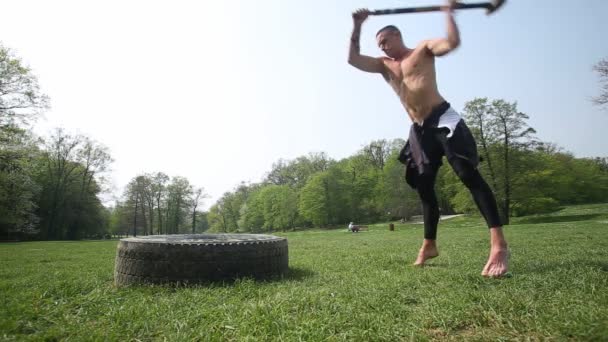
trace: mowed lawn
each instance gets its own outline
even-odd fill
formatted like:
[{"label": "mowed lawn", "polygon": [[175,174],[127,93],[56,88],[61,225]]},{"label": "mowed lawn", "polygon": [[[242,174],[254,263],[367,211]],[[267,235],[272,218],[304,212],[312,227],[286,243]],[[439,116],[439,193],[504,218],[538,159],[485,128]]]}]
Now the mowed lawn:
[{"label": "mowed lawn", "polygon": [[423,269],[411,267],[422,238],[422,224],[396,225],[396,232],[389,231],[387,224],[371,226],[370,231],[354,234],[341,230],[315,230],[275,234],[287,237],[289,242],[290,274],[283,279],[260,282],[248,279],[188,288],[153,286],[117,288],[113,285],[113,270],[117,241],[2,243],[0,247],[0,340],[109,340],[113,341],[146,340],[188,341],[203,340],[274,341],[278,340],[335,341],[339,340],[378,341],[453,339],[464,340],[608,340],[608,204],[569,207],[550,215],[519,218],[504,230],[510,243],[512,277],[499,280],[481,278],[480,273],[487,257],[489,235],[480,218],[461,217],[441,222],[438,239],[441,255]]}]

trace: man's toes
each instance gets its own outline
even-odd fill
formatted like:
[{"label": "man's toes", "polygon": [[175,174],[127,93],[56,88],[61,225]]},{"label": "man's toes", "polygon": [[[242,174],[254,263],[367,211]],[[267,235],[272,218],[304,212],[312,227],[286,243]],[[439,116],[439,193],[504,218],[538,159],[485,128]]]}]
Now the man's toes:
[{"label": "man's toes", "polygon": [[501,278],[503,276],[502,272],[496,272],[492,274],[491,277],[494,278]]},{"label": "man's toes", "polygon": [[488,262],[484,267],[481,274],[483,276],[488,276],[489,274],[489,269],[490,265]]},{"label": "man's toes", "polygon": [[506,267],[503,265],[497,265],[490,271],[490,275],[495,278],[498,278],[503,276],[506,272]]}]

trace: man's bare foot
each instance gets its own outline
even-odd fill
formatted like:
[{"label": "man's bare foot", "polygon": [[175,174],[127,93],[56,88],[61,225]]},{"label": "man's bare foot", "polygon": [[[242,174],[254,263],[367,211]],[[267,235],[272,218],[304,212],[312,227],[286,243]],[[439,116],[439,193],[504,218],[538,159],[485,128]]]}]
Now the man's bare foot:
[{"label": "man's bare foot", "polygon": [[484,268],[482,272],[482,276],[496,278],[504,276],[508,271],[508,265],[509,253],[508,249],[504,248],[505,249],[492,248],[488,261]]},{"label": "man's bare foot", "polygon": [[414,266],[424,266],[424,265],[427,260],[438,256],[438,250],[436,244],[434,240],[424,240],[423,245],[419,252],[419,254],[414,264]]},{"label": "man's bare foot", "polygon": [[491,228],[491,246],[489,258],[481,274],[485,277],[499,278],[506,275],[508,271],[509,251],[505,240],[501,228]]}]

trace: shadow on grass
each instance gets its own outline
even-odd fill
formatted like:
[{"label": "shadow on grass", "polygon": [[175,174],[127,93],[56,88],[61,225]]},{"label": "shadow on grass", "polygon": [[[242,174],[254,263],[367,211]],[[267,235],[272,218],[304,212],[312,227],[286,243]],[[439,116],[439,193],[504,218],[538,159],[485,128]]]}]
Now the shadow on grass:
[{"label": "shadow on grass", "polygon": [[132,284],[117,286],[120,288],[146,288],[159,287],[174,290],[181,288],[216,288],[220,287],[224,288],[237,286],[240,284],[248,282],[252,282],[257,285],[277,283],[291,281],[302,281],[315,275],[316,273],[309,269],[297,267],[289,267],[289,268],[286,274],[262,278],[258,278],[249,276],[235,277],[237,278],[212,279],[193,282],[169,281],[165,281],[158,283],[132,283]]},{"label": "shadow on grass", "polygon": [[520,219],[513,220],[515,224],[537,224],[548,223],[571,222],[584,221],[596,219],[605,216],[602,214],[584,214],[580,215],[576,215],[554,216],[542,216],[528,217],[524,217]]},{"label": "shadow on grass", "polygon": [[289,267],[288,273],[284,276],[276,279],[275,281],[290,280],[297,281],[301,281],[311,277],[315,275],[316,273],[310,269],[298,267]]},{"label": "shadow on grass", "polygon": [[606,272],[608,273],[608,263],[606,262],[592,262],[587,264],[590,266],[595,267],[596,267],[600,269],[601,271]]},{"label": "shadow on grass", "polygon": [[560,263],[556,262],[548,263],[532,263],[525,265],[518,265],[517,269],[517,273],[522,274],[528,273],[529,274],[541,274],[552,273],[561,271],[574,269],[589,268],[596,269],[602,272],[608,272],[608,262],[593,261],[585,260],[573,260],[566,263]]}]

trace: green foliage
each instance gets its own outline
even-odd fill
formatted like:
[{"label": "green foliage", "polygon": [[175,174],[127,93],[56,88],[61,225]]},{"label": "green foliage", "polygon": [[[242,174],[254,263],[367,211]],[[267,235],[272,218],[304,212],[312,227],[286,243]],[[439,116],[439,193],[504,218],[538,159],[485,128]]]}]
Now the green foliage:
[{"label": "green foliage", "polygon": [[251,192],[248,197],[246,201],[242,206],[240,210],[240,217],[239,226],[244,228],[244,230],[254,232],[260,232],[264,224],[264,201],[261,193],[262,193],[263,188],[259,187]]},{"label": "green foliage", "polygon": [[325,226],[330,222],[329,211],[330,202],[329,201],[327,182],[328,174],[324,172],[315,175],[309,180],[301,191],[300,196],[299,209],[302,216],[316,226]]},{"label": "green foliage", "polygon": [[[37,79],[12,52],[0,45],[0,238],[9,239],[27,236],[43,239],[74,239],[103,236],[109,232],[115,235],[136,234],[172,234],[207,231],[226,232],[255,232],[285,230],[312,226],[331,227],[352,221],[362,223],[409,218],[420,213],[419,197],[405,182],[403,165],[397,161],[398,152],[405,143],[402,139],[374,140],[346,158],[334,160],[322,151],[274,163],[262,183],[241,184],[224,194],[206,213],[198,209],[205,196],[203,188],[195,188],[186,178],[169,176],[162,173],[136,175],[124,190],[122,197],[110,211],[104,208],[99,198],[106,185],[104,180],[112,159],[106,147],[84,136],[72,136],[58,129],[42,144],[26,128],[48,104],[48,98],[40,92]],[[528,116],[518,111],[516,103],[477,97],[465,104],[464,116],[478,143],[479,154],[485,159],[478,168],[496,195],[499,208],[507,222],[510,216],[553,210],[559,205],[608,201],[608,162],[606,158],[576,158],[534,138],[535,131],[527,125]],[[476,213],[477,209],[468,191],[445,162],[437,177],[436,188],[441,214]]]},{"label": "green foliage", "polygon": [[514,216],[523,216],[533,214],[540,214],[552,212],[557,211],[560,207],[559,203],[555,199],[548,197],[534,197],[532,198],[527,198],[524,200],[515,204],[512,209]]},{"label": "green foliage", "polygon": [[40,191],[40,187],[35,180],[35,157],[39,152],[33,138],[25,131],[13,125],[0,128],[0,236],[9,239],[18,237],[24,234],[29,235],[37,232],[36,200]]},{"label": "green foliage", "polygon": [[[478,98],[465,103],[464,117],[478,144],[478,150],[485,163],[480,168],[484,177],[496,195],[499,209],[503,217],[503,221],[508,225],[513,199],[517,197],[518,183],[529,170],[520,161],[519,156],[535,144],[534,134],[536,133],[534,129],[528,126],[527,122],[529,118],[527,114],[518,111],[516,102],[510,103],[500,99],[489,102],[487,98]],[[465,204],[465,195],[459,195],[457,200],[459,208],[470,207]]]},{"label": "green foliage", "polygon": [[596,97],[593,98],[593,101],[596,105],[601,106],[608,104],[608,58],[604,58],[592,67],[596,71],[600,80],[601,87],[600,88],[600,94]]},{"label": "green foliage", "polygon": [[378,184],[376,192],[376,199],[379,211],[385,219],[398,219],[402,218],[408,220],[418,212],[420,206],[417,193],[405,182],[405,173],[404,166],[397,159],[399,151],[394,151],[387,159],[381,174],[381,178]]},{"label": "green foliage", "polygon": [[195,188],[186,177],[176,176],[172,178],[161,172],[150,174],[144,174],[134,177],[125,188],[122,201],[117,205],[113,213],[119,217],[113,219],[114,225],[113,232],[117,234],[136,234],[140,235],[157,234],[181,234],[206,231],[210,226],[208,213],[203,212],[199,209],[204,199],[208,196],[203,188]]},{"label": "green foliage", "polygon": [[171,182],[167,187],[166,221],[166,232],[174,234],[188,232],[189,223],[188,219],[190,211],[190,197],[192,194],[192,186],[186,178],[177,176],[172,178]]},{"label": "green foliage", "polygon": [[284,231],[287,228],[294,228],[295,221],[298,213],[297,210],[298,199],[296,191],[287,185],[270,185],[265,187],[260,191],[259,198],[262,207],[263,227],[269,231],[280,229]]},{"label": "green foliage", "polygon": [[16,57],[9,49],[0,44],[0,129],[12,125],[27,124],[39,114],[41,110],[48,107],[48,97],[40,92],[37,78],[31,72],[30,68],[24,65],[20,58]]},{"label": "green foliage", "polygon": [[85,237],[96,237],[101,236],[107,231],[108,225],[103,207],[98,196],[101,190],[100,184],[97,177],[105,171],[111,159],[103,146],[94,143],[85,137],[66,134],[63,130],[58,130],[47,140],[45,149],[38,158],[36,180],[41,187],[37,213],[40,220],[40,237],[44,239],[77,239]]},{"label": "green foliage", "polygon": [[303,187],[313,174],[327,170],[334,162],[326,153],[322,152],[323,153],[311,153],[306,156],[301,156],[293,160],[289,161],[281,159],[272,165],[272,169],[266,177],[265,182],[266,183],[277,185],[287,185],[299,189]]},{"label": "green foliage", "polygon": [[212,231],[231,232],[240,231],[240,224],[242,223],[249,224],[240,217],[247,210],[242,208],[246,204],[251,192],[255,190],[244,184],[240,184],[234,192],[227,192],[210,208],[209,217],[209,223]]}]

